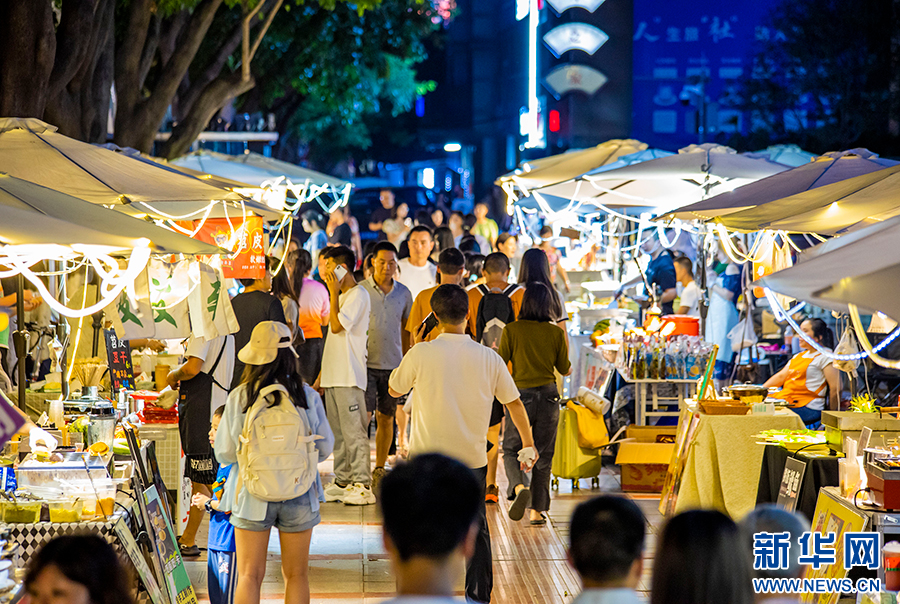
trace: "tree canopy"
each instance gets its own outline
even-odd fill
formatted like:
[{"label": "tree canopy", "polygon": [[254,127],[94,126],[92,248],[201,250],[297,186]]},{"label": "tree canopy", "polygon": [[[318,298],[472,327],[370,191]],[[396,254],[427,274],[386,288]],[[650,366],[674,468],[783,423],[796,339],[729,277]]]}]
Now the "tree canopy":
[{"label": "tree canopy", "polygon": [[[415,0],[383,0],[378,9],[360,13],[349,5],[337,6],[330,12],[317,11],[311,5],[292,8],[272,29],[267,37],[267,47],[261,51],[254,65],[260,84],[240,101],[241,110],[274,112],[283,135],[279,143],[283,157],[292,159],[306,151],[320,163],[330,164],[342,158],[351,149],[367,149],[372,142],[372,132],[367,117],[379,113],[395,116],[410,109],[417,96],[434,87],[433,82],[417,82],[414,66],[426,57],[422,39],[437,28],[431,7]],[[296,37],[295,31],[316,32],[311,36]]]},{"label": "tree canopy", "polygon": [[758,147],[777,142],[794,142],[811,151],[819,152],[863,146],[897,153],[900,124],[897,106],[900,95],[900,74],[897,69],[900,31],[897,15],[899,1],[863,0],[853,3],[837,0],[785,0],[772,14],[762,33],[761,47],[755,58],[754,71],[743,81],[742,92],[745,108],[753,115],[749,140],[735,142],[740,146]]},{"label": "tree canopy", "polygon": [[[54,0],[23,0],[0,3],[0,115],[41,118],[59,127],[62,133],[91,142],[105,142],[111,94],[114,89],[116,108],[114,142],[149,152],[159,128],[168,118],[174,123],[170,139],[161,146],[161,153],[169,158],[183,153],[224,104],[264,83],[263,90],[248,96],[245,104],[273,110],[302,138],[322,133],[337,125],[353,126],[359,117],[387,105],[399,111],[409,107],[415,92],[414,65],[424,56],[418,37],[426,35],[434,25],[434,5],[423,0]],[[365,144],[365,132],[344,129],[354,144]],[[311,119],[294,117],[297,111]]]}]

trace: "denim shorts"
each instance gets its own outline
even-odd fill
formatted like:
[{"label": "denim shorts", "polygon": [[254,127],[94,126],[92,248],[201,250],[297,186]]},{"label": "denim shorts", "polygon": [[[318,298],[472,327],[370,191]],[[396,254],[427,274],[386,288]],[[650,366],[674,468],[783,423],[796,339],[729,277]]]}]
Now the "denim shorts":
[{"label": "denim shorts", "polygon": [[294,499],[281,502],[268,502],[266,515],[263,521],[253,521],[244,519],[232,514],[229,521],[234,527],[245,530],[261,532],[270,530],[274,525],[280,532],[296,533],[308,530],[320,523],[321,519],[319,512],[313,512],[308,503],[309,494],[305,494]]}]

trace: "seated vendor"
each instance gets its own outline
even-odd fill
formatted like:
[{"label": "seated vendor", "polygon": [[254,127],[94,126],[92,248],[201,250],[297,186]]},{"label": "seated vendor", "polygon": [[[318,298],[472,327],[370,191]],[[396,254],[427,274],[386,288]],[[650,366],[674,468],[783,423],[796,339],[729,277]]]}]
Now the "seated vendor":
[{"label": "seated vendor", "polygon": [[[790,409],[797,413],[807,426],[814,425],[820,421],[821,413],[825,408],[826,393],[829,400],[829,410],[839,410],[840,398],[840,382],[838,370],[832,366],[832,360],[813,348],[804,338],[800,338],[801,352],[793,357],[785,367],[766,382],[765,387],[782,387],[778,396],[788,402]],[[823,320],[816,318],[803,320],[800,326],[802,332],[821,346],[830,351],[834,345],[834,336]]]}]

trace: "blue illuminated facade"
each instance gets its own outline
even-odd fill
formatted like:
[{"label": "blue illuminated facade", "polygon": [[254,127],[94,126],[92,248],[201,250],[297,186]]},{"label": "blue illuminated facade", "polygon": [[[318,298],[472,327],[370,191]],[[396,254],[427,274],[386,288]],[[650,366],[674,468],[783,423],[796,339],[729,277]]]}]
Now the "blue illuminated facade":
[{"label": "blue illuminated facade", "polygon": [[751,73],[756,43],[783,35],[766,26],[767,16],[781,0],[762,0],[728,3],[717,0],[702,0],[662,2],[655,0],[634,0],[632,133],[634,137],[656,147],[672,150],[703,140],[707,142],[727,142],[733,133],[748,133],[750,116],[740,109],[739,79]]}]

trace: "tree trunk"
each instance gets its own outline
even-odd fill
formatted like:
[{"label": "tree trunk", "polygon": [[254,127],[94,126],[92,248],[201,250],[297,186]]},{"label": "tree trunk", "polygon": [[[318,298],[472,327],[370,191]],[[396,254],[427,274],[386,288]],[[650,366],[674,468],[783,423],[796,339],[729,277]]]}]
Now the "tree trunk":
[{"label": "tree trunk", "polygon": [[27,117],[42,118],[48,98],[49,79],[53,69],[56,46],[52,3],[44,0],[7,0],[0,3],[0,116]]},{"label": "tree trunk", "polygon": [[114,23],[114,0],[88,0],[85,12],[80,15],[70,14],[75,5],[67,5],[73,25],[66,33],[61,25],[58,31],[58,48],[54,74],[50,81],[51,95],[45,111],[45,119],[59,128],[60,133],[89,142],[105,143],[107,138],[107,121],[112,81],[112,43]]},{"label": "tree trunk", "polygon": [[169,159],[173,159],[186,153],[199,135],[214,116],[228,101],[249,90],[255,85],[254,79],[244,80],[240,71],[221,76],[208,85],[193,103],[189,113],[182,118],[174,128],[169,139],[163,143],[160,149],[160,156]]},{"label": "tree trunk", "polygon": [[[117,50],[116,65],[116,86],[118,101],[115,129],[115,141],[118,145],[133,147],[144,152],[150,152],[156,134],[165,117],[167,110],[174,98],[177,90],[209,29],[215,14],[223,0],[202,0],[193,10],[190,20],[178,42],[177,48],[169,60],[160,69],[159,75],[151,92],[145,96],[143,82],[138,81],[151,21],[150,16],[138,15],[130,20],[129,35],[134,29],[136,40],[127,41]],[[134,6],[141,3],[136,0],[132,0],[132,11],[137,10]]]}]

